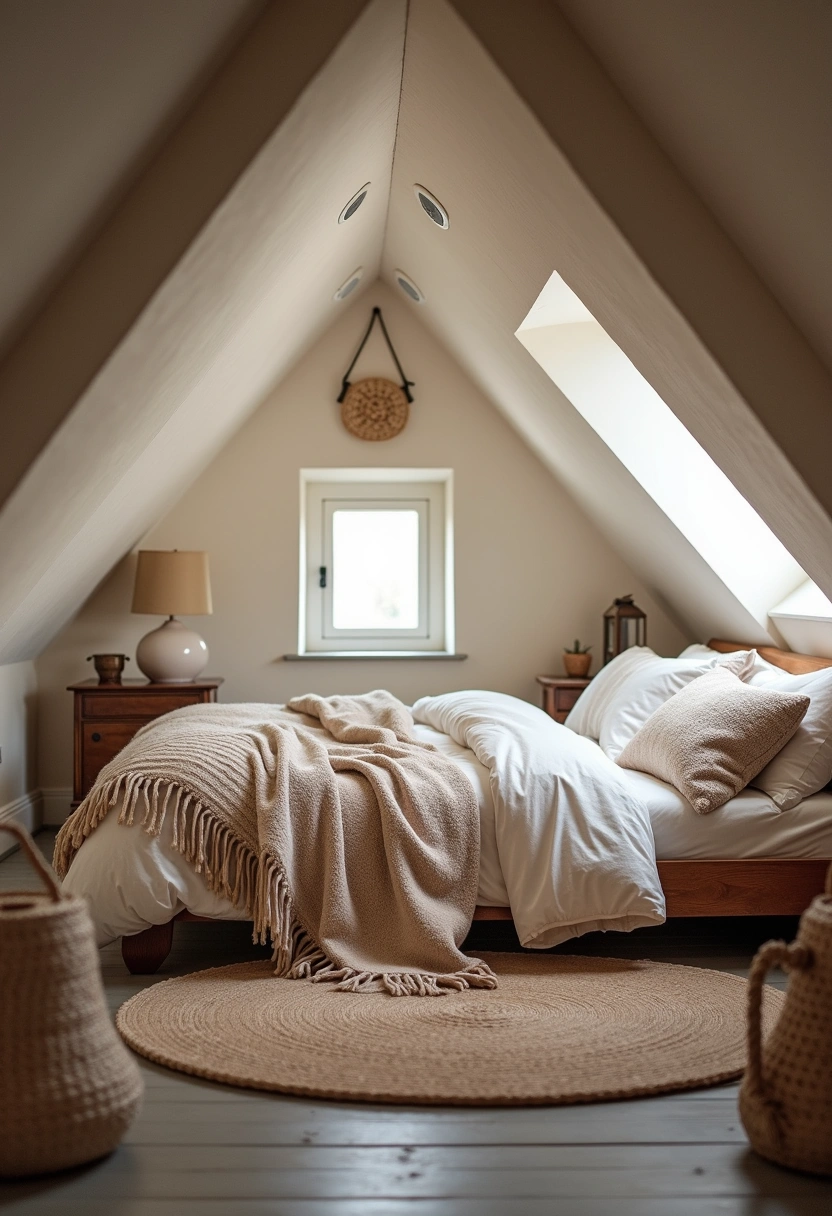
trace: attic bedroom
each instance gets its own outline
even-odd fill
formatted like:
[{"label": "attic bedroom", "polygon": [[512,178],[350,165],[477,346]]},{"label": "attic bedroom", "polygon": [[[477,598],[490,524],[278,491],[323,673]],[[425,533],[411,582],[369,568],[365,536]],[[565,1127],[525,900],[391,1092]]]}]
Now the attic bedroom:
[{"label": "attic bedroom", "polygon": [[796,1213],[824,1210],[832,1198],[832,501],[826,463],[832,437],[830,5],[814,0],[0,0],[0,421],[0,1202],[21,1213],[194,1211],[533,1213]]}]

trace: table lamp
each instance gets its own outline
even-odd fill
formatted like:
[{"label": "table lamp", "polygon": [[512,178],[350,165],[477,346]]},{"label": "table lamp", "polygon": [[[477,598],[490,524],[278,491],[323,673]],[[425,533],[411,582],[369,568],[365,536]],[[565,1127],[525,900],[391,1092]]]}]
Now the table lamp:
[{"label": "table lamp", "polygon": [[139,551],[132,606],[132,613],[166,615],[169,619],[141,639],[136,650],[136,663],[151,682],[179,684],[193,682],[205,668],[209,657],[207,645],[200,635],[177,620],[176,615],[203,615],[212,613],[212,604],[207,553],[200,551]]}]

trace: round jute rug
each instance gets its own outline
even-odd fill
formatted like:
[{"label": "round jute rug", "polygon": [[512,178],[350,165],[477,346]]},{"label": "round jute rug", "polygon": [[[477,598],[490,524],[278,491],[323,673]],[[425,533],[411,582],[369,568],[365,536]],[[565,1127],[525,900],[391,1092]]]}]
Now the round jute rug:
[{"label": "round jute rug", "polygon": [[[195,973],[149,987],[119,1009],[116,1025],[129,1045],[150,1059],[180,1071],[240,1086],[320,1097],[401,1103],[471,1105],[520,1105],[576,1103],[705,1086],[738,1077],[745,1065],[746,981],[710,970],[651,962],[571,956],[499,954],[484,956],[500,977],[497,990],[471,990],[437,998],[394,998],[384,994],[342,994],[323,984],[274,978],[268,961],[239,964]],[[779,1012],[783,994],[767,988],[765,1017],[770,1026]]]}]

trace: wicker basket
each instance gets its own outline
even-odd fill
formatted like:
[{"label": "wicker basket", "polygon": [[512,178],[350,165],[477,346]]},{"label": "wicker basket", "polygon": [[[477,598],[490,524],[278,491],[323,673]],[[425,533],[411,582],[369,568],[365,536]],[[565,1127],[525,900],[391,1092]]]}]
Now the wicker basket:
[{"label": "wicker basket", "polygon": [[[801,919],[797,939],[791,946],[773,940],[762,947],[755,958],[749,980],[749,1062],[740,1092],[740,1117],[756,1152],[780,1164],[813,1173],[832,1174],[832,865],[827,876],[826,895],[816,898]],[[791,973],[786,1000],[778,1022],[764,1046],[761,1041],[760,1012],[764,981],[769,968],[778,965]]]},{"label": "wicker basket", "polygon": [[63,896],[57,879],[43,860],[28,833],[16,824],[1,825],[16,836],[45,884],[47,892],[0,892],[0,1174],[10,1176],[48,1172],[87,1162],[115,1149],[138,1109],[143,1087],[138,1067],[112,1025],[105,1001],[92,924],[83,899]]}]

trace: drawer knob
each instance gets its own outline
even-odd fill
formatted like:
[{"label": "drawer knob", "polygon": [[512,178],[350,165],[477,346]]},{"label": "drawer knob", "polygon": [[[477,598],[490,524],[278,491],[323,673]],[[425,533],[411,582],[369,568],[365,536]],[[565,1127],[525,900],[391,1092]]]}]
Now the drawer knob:
[{"label": "drawer knob", "polygon": [[101,734],[98,732],[94,732],[91,737],[93,742],[97,742],[101,741]]}]

